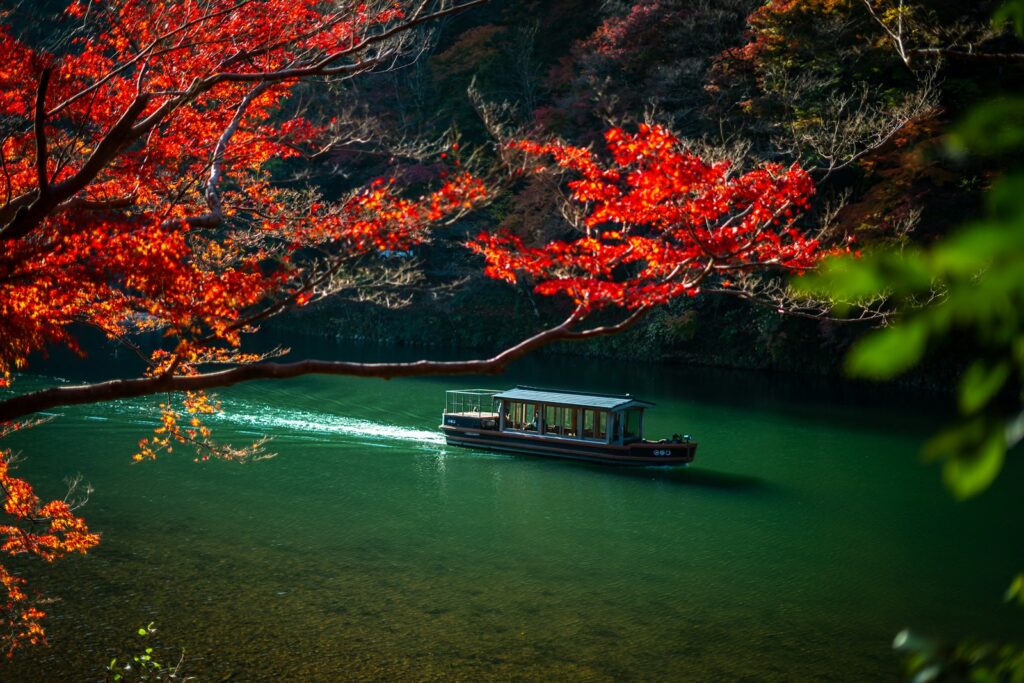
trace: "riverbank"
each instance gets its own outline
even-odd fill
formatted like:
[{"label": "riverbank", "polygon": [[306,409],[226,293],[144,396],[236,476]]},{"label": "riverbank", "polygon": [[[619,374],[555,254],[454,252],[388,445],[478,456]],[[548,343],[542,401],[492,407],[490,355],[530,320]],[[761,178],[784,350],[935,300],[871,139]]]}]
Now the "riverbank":
[{"label": "riverbank", "polygon": [[[710,297],[676,302],[655,310],[633,328],[621,334],[579,342],[556,343],[537,352],[542,354],[723,369],[763,371],[783,374],[844,379],[843,358],[856,339],[872,329],[869,325],[810,319],[789,315],[734,299]],[[470,292],[460,292],[444,300],[418,301],[404,309],[387,309],[366,304],[301,309],[268,322],[264,327],[275,334],[296,334],[326,340],[374,344],[421,350],[469,350],[487,354],[507,348],[560,319],[557,310],[539,308],[526,293],[486,281]],[[897,387],[942,394],[951,393],[962,368],[956,353],[948,354],[895,381]]]}]

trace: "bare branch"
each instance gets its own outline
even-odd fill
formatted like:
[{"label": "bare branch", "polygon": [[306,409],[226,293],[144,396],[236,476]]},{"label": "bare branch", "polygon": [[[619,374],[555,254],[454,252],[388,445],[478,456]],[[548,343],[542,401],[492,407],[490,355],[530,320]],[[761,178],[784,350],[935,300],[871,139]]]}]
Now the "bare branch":
[{"label": "bare branch", "polygon": [[862,0],[862,4],[864,5],[874,21],[880,26],[889,38],[893,45],[898,55],[907,67],[911,68],[911,60],[910,55],[904,43],[903,30],[903,10],[904,4],[903,0],[899,0],[899,4],[897,10],[897,26],[895,30],[890,27],[875,10],[872,0]]}]

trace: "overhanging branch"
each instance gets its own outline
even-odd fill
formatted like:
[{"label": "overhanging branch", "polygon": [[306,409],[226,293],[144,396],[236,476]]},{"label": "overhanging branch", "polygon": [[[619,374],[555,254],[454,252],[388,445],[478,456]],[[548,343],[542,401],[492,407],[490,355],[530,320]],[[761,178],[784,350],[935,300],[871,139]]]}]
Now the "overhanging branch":
[{"label": "overhanging branch", "polygon": [[558,325],[547,329],[487,359],[459,361],[422,361],[391,363],[365,363],[317,360],[306,360],[289,363],[264,363],[240,366],[225,370],[194,375],[163,376],[117,380],[85,385],[54,387],[13,397],[0,402],[0,423],[13,421],[28,415],[68,405],[92,404],[120,399],[134,398],[168,392],[205,391],[261,379],[286,379],[311,374],[335,375],[386,379],[432,375],[499,374],[512,362],[542,347],[558,341],[575,341],[618,333],[632,326],[644,316],[648,309],[642,306],[620,323],[582,330],[571,329],[583,319],[581,311],[577,310]]}]

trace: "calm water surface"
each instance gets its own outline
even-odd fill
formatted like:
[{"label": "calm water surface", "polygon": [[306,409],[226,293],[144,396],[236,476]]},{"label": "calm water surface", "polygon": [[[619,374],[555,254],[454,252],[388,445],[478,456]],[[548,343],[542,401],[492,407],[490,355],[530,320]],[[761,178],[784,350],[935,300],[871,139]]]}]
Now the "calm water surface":
[{"label": "calm water surface", "polygon": [[[71,408],[51,423],[6,441],[27,456],[20,470],[44,495],[62,495],[62,478],[79,471],[96,489],[84,514],[104,541],[90,556],[30,568],[32,585],[61,600],[48,609],[49,648],[27,651],[0,667],[0,679],[15,681],[96,680],[111,657],[141,650],[135,629],[155,621],[157,651],[166,663],[186,650],[185,669],[203,681],[335,680],[894,680],[900,663],[889,647],[894,633],[908,625],[941,637],[1024,635],[1020,612],[1000,602],[1007,581],[1024,565],[1018,542],[1023,528],[1017,496],[1024,474],[1013,462],[996,487],[978,500],[956,505],[941,487],[937,468],[920,464],[916,449],[942,415],[917,400],[769,376],[550,357],[523,361],[503,377],[380,381],[321,377],[241,386],[222,392],[224,412],[209,423],[220,437],[241,443],[269,433],[277,458],[253,464],[197,463],[177,452],[154,463],[129,465],[134,444],[154,427],[156,400]],[[652,437],[690,431],[701,443],[696,463],[686,470],[620,470],[447,448],[436,430],[446,387],[507,386],[519,383],[634,393],[658,404],[646,421]],[[22,389],[45,381],[24,376]]]}]

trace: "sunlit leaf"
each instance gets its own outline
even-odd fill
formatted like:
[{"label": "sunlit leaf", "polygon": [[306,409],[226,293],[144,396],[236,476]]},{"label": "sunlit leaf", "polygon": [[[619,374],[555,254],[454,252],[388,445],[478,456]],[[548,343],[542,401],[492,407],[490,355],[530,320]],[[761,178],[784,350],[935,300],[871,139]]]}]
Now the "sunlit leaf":
[{"label": "sunlit leaf", "polygon": [[934,438],[924,447],[927,457],[944,459],[943,478],[946,485],[957,499],[963,500],[981,493],[992,483],[1000,471],[1005,457],[1006,445],[1003,424],[997,420],[977,419],[949,428]]},{"label": "sunlit leaf", "polygon": [[1022,605],[1024,605],[1024,574],[1017,574],[1014,578],[1007,590],[1004,597],[1005,601],[1016,601]]},{"label": "sunlit leaf", "polygon": [[872,333],[860,340],[851,350],[846,359],[846,370],[852,376],[876,379],[887,379],[895,376],[914,366],[922,358],[928,339],[928,329],[921,320],[910,320]]},{"label": "sunlit leaf", "polygon": [[884,279],[873,261],[868,257],[861,260],[846,256],[830,258],[824,261],[817,271],[801,278],[790,281],[795,290],[805,294],[818,295],[825,293],[831,297],[853,301],[874,297],[885,291],[889,285]]},{"label": "sunlit leaf", "polygon": [[959,387],[959,404],[962,412],[968,414],[974,413],[988,403],[997,392],[1003,387],[1011,372],[1011,364],[1006,360],[995,362],[984,360],[979,360],[972,363],[961,380]]}]

